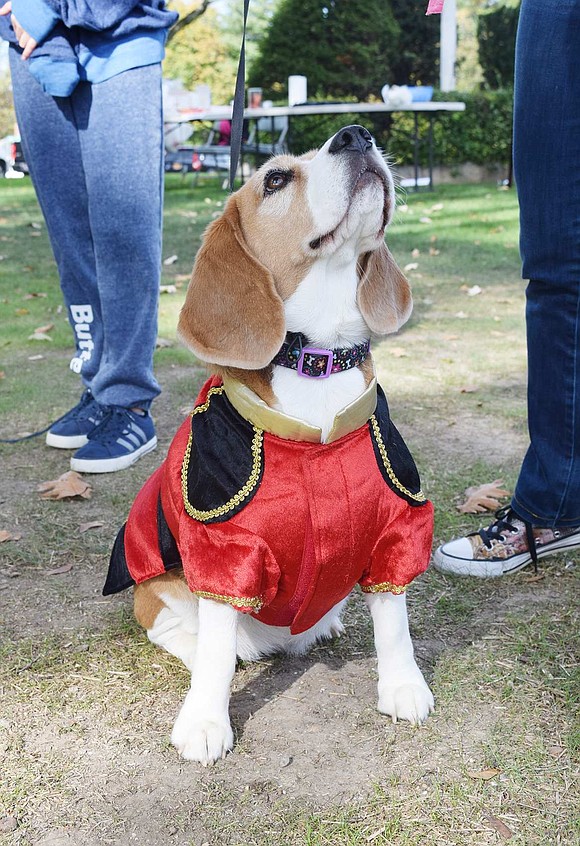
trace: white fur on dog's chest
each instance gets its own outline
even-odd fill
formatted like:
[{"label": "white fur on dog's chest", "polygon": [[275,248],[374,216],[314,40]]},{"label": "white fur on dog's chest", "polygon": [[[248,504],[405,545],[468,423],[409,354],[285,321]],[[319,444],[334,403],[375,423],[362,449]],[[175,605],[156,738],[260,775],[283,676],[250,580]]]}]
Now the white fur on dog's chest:
[{"label": "white fur on dog's chest", "polygon": [[[369,337],[369,332],[356,301],[357,285],[356,258],[344,244],[339,255],[315,263],[292,296],[283,304],[288,332],[300,332],[308,338],[311,346],[330,349],[353,346]],[[296,417],[322,429],[322,441],[324,442],[333,425],[336,415],[364,392],[366,386],[363,374],[358,367],[331,375],[325,379],[300,376],[296,371],[277,365],[273,369],[272,388],[277,400],[277,408],[286,414]]]},{"label": "white fur on dog's chest", "polygon": [[278,401],[277,408],[284,413],[322,429],[322,442],[324,443],[334,423],[337,414],[362,394],[366,388],[364,377],[359,368],[333,374],[326,379],[299,376],[296,371],[275,365],[272,383],[272,387]]}]

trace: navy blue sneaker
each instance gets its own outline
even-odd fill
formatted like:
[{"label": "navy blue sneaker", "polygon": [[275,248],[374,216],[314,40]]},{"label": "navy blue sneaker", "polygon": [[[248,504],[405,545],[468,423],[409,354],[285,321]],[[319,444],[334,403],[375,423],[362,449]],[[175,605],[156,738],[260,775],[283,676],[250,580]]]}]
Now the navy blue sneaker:
[{"label": "navy blue sneaker", "polygon": [[157,443],[153,421],[149,413],[136,411],[118,406],[106,406],[100,423],[89,433],[87,443],[76,452],[71,459],[71,469],[78,472],[91,473],[102,473],[113,472],[124,469],[132,465],[141,457],[154,449]]},{"label": "navy blue sneaker", "polygon": [[93,397],[91,391],[87,389],[83,392],[80,402],[51,426],[46,436],[46,445],[63,449],[78,449],[87,443],[88,435],[98,424],[101,420],[105,409]]}]

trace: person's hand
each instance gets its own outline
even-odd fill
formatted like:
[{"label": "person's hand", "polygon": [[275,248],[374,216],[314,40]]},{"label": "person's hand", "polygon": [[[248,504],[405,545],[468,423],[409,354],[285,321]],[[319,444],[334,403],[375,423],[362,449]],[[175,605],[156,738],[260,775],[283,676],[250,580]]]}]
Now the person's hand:
[{"label": "person's hand", "polygon": [[22,59],[24,60],[28,59],[37,46],[37,42],[24,30],[12,13],[12,5],[11,0],[9,0],[0,7],[0,15],[6,15],[11,14],[11,22],[20,47],[23,48]]}]

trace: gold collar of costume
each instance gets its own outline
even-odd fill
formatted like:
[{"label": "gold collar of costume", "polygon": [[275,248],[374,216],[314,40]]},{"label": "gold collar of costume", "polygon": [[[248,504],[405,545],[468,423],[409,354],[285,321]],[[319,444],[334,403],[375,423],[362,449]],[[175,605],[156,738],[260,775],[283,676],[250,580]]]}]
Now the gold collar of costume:
[{"label": "gold collar of costume", "polygon": [[[276,436],[289,440],[317,443],[322,443],[322,430],[318,427],[270,407],[248,387],[242,383],[228,376],[224,376],[224,389],[229,400],[238,413],[256,427]],[[362,395],[337,413],[325,443],[333,442],[349,434],[367,423],[375,411],[377,402],[377,382],[375,376]]]}]

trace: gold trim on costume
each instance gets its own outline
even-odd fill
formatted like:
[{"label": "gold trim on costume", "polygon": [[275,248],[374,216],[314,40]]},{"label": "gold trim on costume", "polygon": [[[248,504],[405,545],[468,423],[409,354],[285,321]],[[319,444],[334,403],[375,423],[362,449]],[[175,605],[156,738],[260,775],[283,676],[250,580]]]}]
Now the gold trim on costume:
[{"label": "gold trim on costume", "polygon": [[[243,502],[252,492],[260,478],[262,461],[263,432],[253,425],[254,433],[251,448],[253,463],[251,473],[245,485],[224,504],[216,508],[204,511],[197,509],[188,501],[188,473],[193,436],[191,430],[190,432],[183,460],[181,472],[181,484],[183,501],[186,512],[197,521],[204,522],[225,515]],[[193,409],[192,415],[205,412],[209,409],[212,395],[221,395],[224,391],[224,386],[209,389],[205,403]]]},{"label": "gold trim on costume", "polygon": [[225,602],[237,608],[240,607],[250,607],[258,611],[262,606],[262,600],[258,597],[233,597],[225,595],[221,595],[204,591],[194,590],[193,592],[196,596],[217,601]]},{"label": "gold trim on costume", "polygon": [[[316,443],[322,443],[322,430],[318,427],[282,412],[269,406],[249,388],[237,380],[224,375],[224,385],[227,397],[238,413],[256,427],[276,436],[289,440]],[[373,378],[364,393],[338,413],[325,443],[331,443],[360,428],[367,423],[376,408],[377,400],[377,378]]]},{"label": "gold trim on costume", "polygon": [[410,491],[399,481],[394,472],[388,456],[387,452],[380,430],[378,422],[374,413],[370,420],[384,466],[388,476],[397,489],[405,495],[418,502],[427,502],[426,498],[421,489],[416,494]]},{"label": "gold trim on costume", "polygon": [[404,593],[406,590],[407,586],[396,585],[395,583],[388,582],[367,586],[361,586],[361,590],[366,593],[380,593],[389,592],[398,595]]}]

